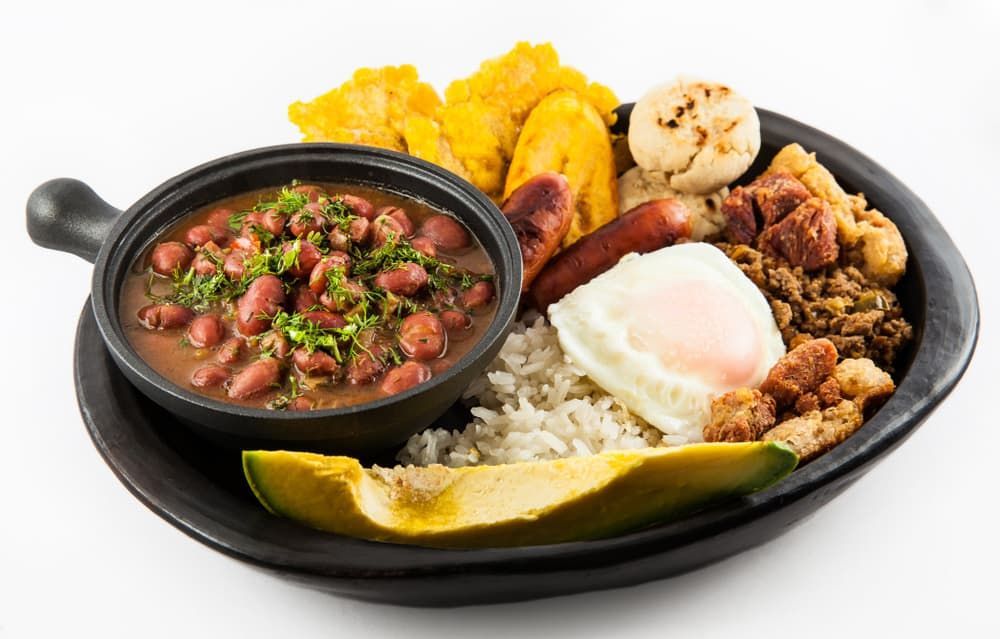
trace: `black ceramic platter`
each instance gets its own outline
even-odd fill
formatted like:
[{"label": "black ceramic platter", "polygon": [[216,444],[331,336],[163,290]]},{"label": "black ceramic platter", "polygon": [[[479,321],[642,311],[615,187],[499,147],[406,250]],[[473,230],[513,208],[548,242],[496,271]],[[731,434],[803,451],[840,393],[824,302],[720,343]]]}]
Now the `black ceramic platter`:
[{"label": "black ceramic platter", "polygon": [[543,546],[474,550],[444,550],[369,542],[316,531],[268,514],[254,499],[243,480],[238,451],[218,447],[196,436],[131,386],[106,351],[89,303],[81,314],[75,350],[75,378],[82,415],[96,447],[123,484],[148,507],[178,529],[210,547],[282,577],[337,594],[396,604],[444,606],[511,601],[634,584],[691,570],[771,540],[839,494],[912,433],[955,386],[970,361],[977,339],[979,316],[974,283],[962,257],[939,222],[913,192],[869,158],[828,135],[783,116],[760,109],[763,145],[760,156],[747,175],[757,175],[780,147],[795,141],[816,154],[849,192],[861,192],[900,227],[910,253],[907,274],[896,288],[907,316],[917,331],[914,346],[900,358],[897,392],[865,425],[845,442],[766,491],[681,519],[610,539]]}]

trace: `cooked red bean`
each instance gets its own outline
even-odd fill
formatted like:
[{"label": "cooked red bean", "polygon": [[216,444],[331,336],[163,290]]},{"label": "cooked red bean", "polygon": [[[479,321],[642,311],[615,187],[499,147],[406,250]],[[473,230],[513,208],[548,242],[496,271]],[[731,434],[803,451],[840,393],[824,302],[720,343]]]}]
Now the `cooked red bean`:
[{"label": "cooked red bean", "polygon": [[301,284],[292,291],[292,310],[297,313],[306,311],[311,308],[319,304],[318,296],[309,289],[307,284]]},{"label": "cooked red bean", "polygon": [[428,257],[435,258],[437,255],[436,244],[429,238],[420,236],[413,239],[411,243],[412,248]]},{"label": "cooked red bean", "polygon": [[404,236],[408,238],[413,237],[415,230],[415,226],[407,214],[402,208],[391,206],[387,206],[379,209],[375,214],[376,218],[379,216],[384,215],[396,221],[401,229]]},{"label": "cooked red bean", "polygon": [[456,305],[459,298],[460,290],[454,287],[446,287],[440,289],[434,290],[431,295],[432,305],[439,309],[447,309]]},{"label": "cooked red bean", "polygon": [[[297,278],[309,276],[313,269],[318,263],[323,256],[319,249],[313,244],[306,240],[298,240],[299,246],[299,252],[295,261],[288,271],[292,276]],[[295,242],[285,242],[282,247],[283,254],[294,250]]]},{"label": "cooked red bean", "polygon": [[372,383],[382,374],[386,366],[382,359],[387,353],[386,349],[380,345],[367,346],[368,351],[363,351],[352,359],[347,366],[346,378],[349,383],[355,385],[362,385]]},{"label": "cooked red bean", "polygon": [[242,338],[237,336],[228,339],[221,345],[218,351],[217,358],[220,363],[227,364],[231,364],[237,362],[241,357],[246,346],[246,341]]},{"label": "cooked red bean", "polygon": [[380,387],[382,391],[390,395],[397,394],[431,379],[432,373],[429,367],[422,363],[411,360],[391,369],[385,374]]},{"label": "cooked red bean", "polygon": [[269,274],[256,278],[249,286],[244,294],[237,302],[237,324],[240,331],[243,335],[256,335],[269,328],[274,315],[280,310],[285,301],[285,295],[282,283],[278,277]]},{"label": "cooked red bean", "polygon": [[199,252],[192,261],[191,266],[197,275],[206,276],[210,276],[215,274],[217,270],[215,262],[204,254]]},{"label": "cooked red bean", "polygon": [[259,243],[253,239],[241,236],[233,239],[230,243],[230,248],[234,249],[234,251],[239,251],[246,255],[254,255],[258,253],[260,248]]},{"label": "cooked red bean", "polygon": [[191,377],[190,382],[192,386],[199,388],[210,388],[221,387],[225,382],[229,380],[231,373],[227,367],[216,365],[210,365],[195,370]]},{"label": "cooked red bean", "polygon": [[303,207],[299,212],[292,214],[288,221],[288,229],[291,234],[296,237],[304,237],[311,233],[322,231],[326,219],[323,213],[323,206],[317,202],[311,202]]},{"label": "cooked red bean", "polygon": [[194,316],[194,312],[183,306],[172,304],[156,304],[143,307],[137,313],[137,317],[141,325],[148,329],[170,329],[182,327],[188,324]]},{"label": "cooked red bean", "polygon": [[429,367],[433,375],[440,375],[449,369],[454,363],[450,357],[441,357],[427,362],[427,366]]},{"label": "cooked red bean", "polygon": [[408,356],[420,360],[430,360],[438,357],[443,354],[447,343],[445,330],[440,320],[433,314],[425,311],[421,311],[407,316],[400,325],[399,347]]},{"label": "cooked red bean", "polygon": [[245,260],[246,254],[240,250],[234,250],[226,256],[223,262],[223,271],[229,279],[238,280],[243,277],[245,270]]},{"label": "cooked red bean", "polygon": [[291,401],[285,409],[289,411],[311,411],[315,404],[314,399],[304,395],[296,398]]},{"label": "cooked red bean", "polygon": [[307,195],[309,203],[314,203],[324,197],[327,197],[327,193],[322,187],[315,185],[302,184],[296,186],[291,189],[293,193],[299,193]]},{"label": "cooked red bean", "polygon": [[351,241],[355,245],[363,246],[368,243],[372,235],[372,223],[367,219],[363,217],[359,217],[350,221],[348,227],[348,235]]},{"label": "cooked red bean", "polygon": [[256,211],[251,213],[245,218],[243,226],[242,232],[245,237],[251,237],[255,235],[257,227],[261,228],[273,236],[277,237],[281,235],[286,224],[287,216],[274,209],[270,209],[264,212]]},{"label": "cooked red bean", "polygon": [[213,226],[223,231],[228,233],[230,229],[230,218],[237,213],[235,210],[228,208],[217,208],[210,213],[206,219],[206,224]]},{"label": "cooked red bean", "polygon": [[309,287],[317,296],[327,290],[328,284],[327,273],[332,270],[337,269],[341,270],[346,274],[351,267],[352,261],[349,255],[343,251],[335,250],[321,258],[315,265],[309,275]]},{"label": "cooked red bean", "polygon": [[223,230],[208,224],[203,224],[192,227],[185,233],[184,240],[190,247],[195,248],[205,245],[209,243],[224,244],[229,238],[229,234]]},{"label": "cooked red bean", "polygon": [[292,355],[292,360],[296,368],[305,375],[333,375],[339,369],[339,365],[334,357],[321,350],[316,350],[311,353],[302,348],[297,348]]},{"label": "cooked red bean", "polygon": [[215,314],[208,314],[199,316],[193,319],[188,329],[188,340],[193,347],[200,348],[207,348],[212,347],[220,343],[225,335],[225,328],[220,316]]},{"label": "cooked red bean", "polygon": [[461,304],[465,309],[470,310],[478,309],[490,303],[495,295],[495,290],[493,284],[487,281],[481,281],[476,283],[470,288],[462,292],[460,298]]},{"label": "cooked red bean", "polygon": [[418,264],[411,262],[404,262],[398,267],[388,271],[383,271],[376,276],[374,283],[378,287],[398,295],[413,296],[423,288],[428,282],[428,275],[424,268]]},{"label": "cooked red bean", "polygon": [[349,279],[343,279],[339,285],[339,289],[335,294],[325,290],[319,297],[320,304],[329,310],[339,313],[348,311],[356,305],[361,302],[363,295],[368,289],[362,283]]},{"label": "cooked red bean", "polygon": [[337,251],[345,252],[349,250],[351,246],[351,240],[348,234],[337,226],[335,226],[327,235],[328,242],[331,249]]},{"label": "cooked red bean", "polygon": [[159,274],[169,276],[176,270],[183,271],[187,270],[194,258],[194,252],[187,246],[180,242],[169,241],[161,243],[154,248],[151,255],[151,262],[153,270]]},{"label": "cooked red bean", "polygon": [[225,256],[221,249],[214,242],[209,241],[200,248],[191,264],[196,274],[204,276],[210,276],[215,274],[218,268],[216,264],[223,263]]},{"label": "cooked red bean", "polygon": [[227,393],[230,398],[242,400],[249,399],[264,393],[278,386],[281,373],[281,366],[278,360],[273,358],[266,358],[252,363],[236,374],[231,381]]},{"label": "cooked red bean", "polygon": [[380,215],[373,221],[373,241],[376,246],[383,246],[391,237],[395,241],[405,237],[405,229],[397,220],[387,215]]},{"label": "cooked red bean", "polygon": [[449,341],[460,341],[469,336],[469,330],[472,326],[472,318],[468,315],[460,311],[450,310],[445,310],[438,315],[441,322],[446,329]]},{"label": "cooked red bean", "polygon": [[420,229],[421,235],[431,239],[438,248],[448,251],[453,251],[463,249],[469,246],[472,238],[462,225],[454,219],[446,215],[435,215],[425,220]]},{"label": "cooked red bean", "polygon": [[303,319],[316,325],[320,328],[328,330],[342,328],[346,326],[347,322],[341,314],[333,312],[323,311],[307,311],[302,313]]},{"label": "cooked red bean", "polygon": [[374,207],[367,199],[353,195],[346,194],[337,196],[350,210],[352,214],[369,220],[370,221],[374,219],[375,215]]},{"label": "cooked red bean", "polygon": [[262,335],[259,340],[258,344],[260,351],[278,359],[284,359],[291,352],[291,345],[282,333],[272,330]]}]

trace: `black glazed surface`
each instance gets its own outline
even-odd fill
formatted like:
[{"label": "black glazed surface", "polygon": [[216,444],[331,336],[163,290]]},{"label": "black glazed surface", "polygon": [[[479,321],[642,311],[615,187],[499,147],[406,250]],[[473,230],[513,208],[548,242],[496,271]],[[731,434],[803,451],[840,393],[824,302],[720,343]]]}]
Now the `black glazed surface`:
[{"label": "black glazed surface", "polygon": [[[28,231],[40,245],[69,251],[95,261],[92,302],[100,333],[123,373],[145,394],[205,435],[233,447],[285,447],[322,452],[355,453],[375,451],[400,442],[431,423],[453,404],[472,379],[493,359],[508,332],[518,303],[522,269],[520,251],[514,233],[494,204],[473,186],[441,168],[405,155],[374,148],[332,144],[293,144],[246,151],[206,163],[158,186],[116,219],[112,209],[83,184],[72,180],[54,180],[38,188],[28,202]],[[194,210],[233,195],[289,183],[294,180],[365,184],[415,198],[456,215],[471,229],[493,262],[499,299],[496,315],[485,334],[464,357],[429,382],[393,396],[343,408],[298,412],[269,410],[225,403],[193,392],[167,380],[139,357],[125,336],[119,321],[119,298],[122,282],[141,251],[167,226]]]},{"label": "black glazed surface", "polygon": [[912,433],[957,383],[973,354],[980,318],[974,286],[963,259],[940,224],[913,193],[870,159],[827,135],[779,115],[760,110],[764,147],[755,172],[781,146],[794,141],[815,152],[849,191],[863,191],[871,203],[889,215],[901,229],[912,257],[899,292],[907,313],[917,329],[917,341],[896,394],[858,432],[828,454],[803,467],[771,489],[692,516],[611,539],[522,548],[451,551],[367,542],[314,531],[268,514],[253,501],[241,478],[237,455],[190,435],[167,413],[141,395],[118,370],[101,341],[89,304],[83,309],[77,338],[75,372],[81,410],[96,447],[122,482],[152,510],[185,533],[218,550],[296,582],[348,596],[409,605],[456,605],[508,601],[627,585],[681,573],[718,560],[774,538],[836,496]]}]

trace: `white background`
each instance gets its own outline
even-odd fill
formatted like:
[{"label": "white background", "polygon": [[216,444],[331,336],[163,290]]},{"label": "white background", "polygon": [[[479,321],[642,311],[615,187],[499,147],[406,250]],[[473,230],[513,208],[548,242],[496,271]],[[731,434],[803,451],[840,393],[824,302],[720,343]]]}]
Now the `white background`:
[{"label": "white background", "polygon": [[[359,636],[493,636],[550,635],[644,637],[1000,636],[995,583],[1000,562],[997,390],[998,199],[1000,11],[986,3],[795,3],[773,6],[750,2],[722,5],[658,3],[654,11],[619,1],[569,10],[513,1],[460,9],[424,2],[352,3],[165,3],[115,6],[97,3],[10,2],[0,9],[0,201],[8,247],[0,254],[2,441],[0,468],[0,637]],[[354,602],[294,587],[205,548],[157,518],[124,490],[94,451],[78,416],[71,376],[73,334],[92,271],[81,259],[33,247],[24,232],[23,205],[32,187],[56,175],[82,178],[114,205],[125,207],[163,180],[205,160],[242,149],[299,139],[284,115],[288,102],[312,97],[344,81],[356,67],[410,62],[439,89],[520,40],[553,41],[565,62],[612,86],[624,102],[680,71],[730,83],[759,104],[816,126],[865,151],[915,189],[943,221],[977,276],[984,322],[977,358],[955,393],[908,442],[839,498],[778,541],[686,576],[626,589],[519,604],[451,610],[419,610]]]}]

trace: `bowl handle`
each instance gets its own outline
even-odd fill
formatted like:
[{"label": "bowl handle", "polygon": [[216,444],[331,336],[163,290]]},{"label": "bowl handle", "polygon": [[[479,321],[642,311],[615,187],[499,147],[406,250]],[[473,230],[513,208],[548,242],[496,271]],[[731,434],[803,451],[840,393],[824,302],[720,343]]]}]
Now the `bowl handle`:
[{"label": "bowl handle", "polygon": [[122,212],[104,201],[88,186],[81,181],[69,178],[57,178],[46,182],[35,189],[29,197],[26,208],[28,234],[35,243],[44,247],[71,253],[93,263],[111,227]]}]

